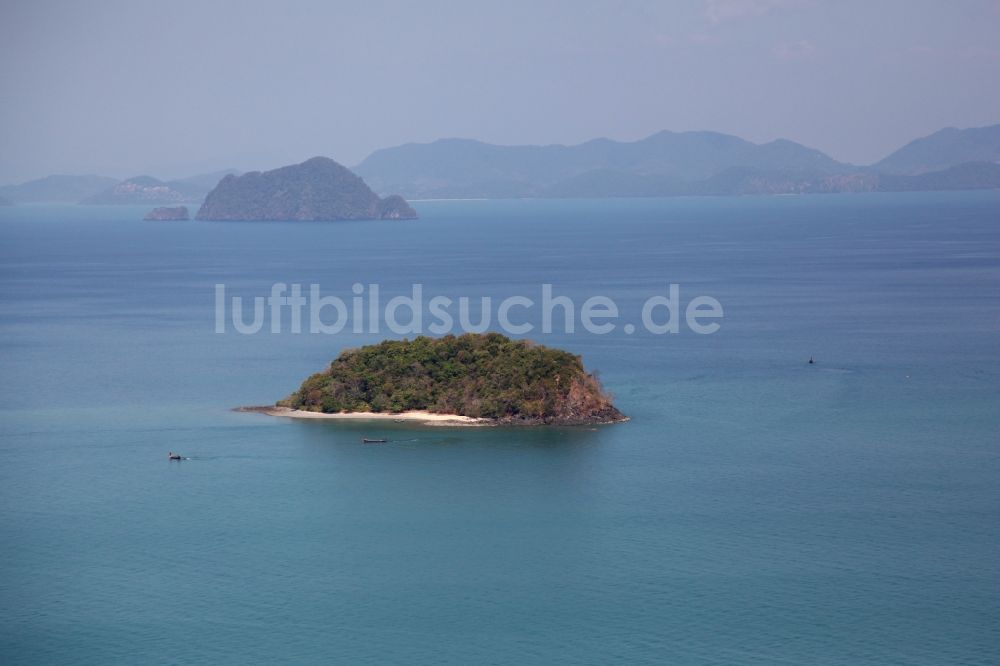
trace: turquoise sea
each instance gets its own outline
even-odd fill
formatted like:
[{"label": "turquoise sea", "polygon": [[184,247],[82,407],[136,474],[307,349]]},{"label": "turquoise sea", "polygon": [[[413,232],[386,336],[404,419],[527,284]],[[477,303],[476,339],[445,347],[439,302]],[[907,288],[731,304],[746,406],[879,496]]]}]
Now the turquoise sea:
[{"label": "turquoise sea", "polygon": [[[1000,192],[643,200],[417,202],[419,222],[281,223],[141,222],[145,208],[24,205],[0,210],[0,658],[3,664],[297,663],[383,664],[995,664],[1000,662]],[[682,301],[704,294],[720,300],[726,315],[714,335],[562,332],[528,337],[580,353],[632,421],[593,429],[430,428],[391,423],[300,422],[229,410],[282,398],[344,349],[384,338],[379,334],[214,333],[215,284],[243,297],[266,296],[276,282],[310,284],[349,299],[353,283],[378,283],[385,299],[421,283],[426,295],[538,297],[543,282],[579,303],[596,294],[614,298],[624,322],[637,320],[642,301],[679,283]],[[386,446],[362,445],[362,436],[386,436]],[[170,463],[169,449],[192,459]]]}]

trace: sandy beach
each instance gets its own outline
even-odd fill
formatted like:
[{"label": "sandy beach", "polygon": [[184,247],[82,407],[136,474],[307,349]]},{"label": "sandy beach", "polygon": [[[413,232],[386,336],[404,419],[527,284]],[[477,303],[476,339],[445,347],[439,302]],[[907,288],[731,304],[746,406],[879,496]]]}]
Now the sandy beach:
[{"label": "sandy beach", "polygon": [[476,418],[455,414],[440,414],[417,410],[398,413],[370,412],[360,412],[326,413],[296,410],[285,407],[270,406],[240,408],[240,411],[251,411],[274,416],[305,419],[365,420],[411,421],[431,425],[464,426],[478,426],[489,425],[493,422],[489,419]]}]

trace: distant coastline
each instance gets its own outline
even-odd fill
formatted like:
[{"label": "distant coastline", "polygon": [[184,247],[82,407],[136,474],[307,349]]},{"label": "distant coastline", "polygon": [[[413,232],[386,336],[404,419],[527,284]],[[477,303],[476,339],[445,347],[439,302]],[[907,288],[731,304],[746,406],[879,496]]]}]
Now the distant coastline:
[{"label": "distant coastline", "polygon": [[417,216],[402,197],[412,201],[526,199],[633,198],[979,190],[1000,188],[1000,124],[966,129],[947,128],[909,142],[878,162],[865,166],[841,162],[818,150],[784,139],[757,144],[733,135],[705,131],[685,132],[662,131],[631,143],[598,138],[576,145],[498,145],[470,139],[441,139],[425,144],[410,143],[377,150],[350,170],[340,165],[319,169],[315,158],[298,165],[247,174],[231,169],[165,181],[144,174],[123,180],[96,175],[53,175],[19,184],[0,186],[0,196],[15,204],[59,203],[169,205],[202,203],[201,219],[409,219]]}]

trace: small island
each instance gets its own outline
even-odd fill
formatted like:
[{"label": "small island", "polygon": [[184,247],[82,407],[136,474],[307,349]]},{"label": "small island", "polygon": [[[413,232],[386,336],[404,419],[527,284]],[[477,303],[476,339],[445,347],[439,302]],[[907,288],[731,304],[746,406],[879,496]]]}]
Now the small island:
[{"label": "small island", "polygon": [[228,175],[209,193],[195,218],[201,220],[260,221],[325,221],[346,220],[415,219],[418,213],[400,196],[392,195],[383,199],[370,189],[361,178],[333,160],[325,157],[315,157],[300,164],[288,166],[264,172],[249,172],[240,176]]},{"label": "small island", "polygon": [[144,216],[143,220],[166,221],[185,221],[190,219],[189,209],[183,205],[178,207],[159,207],[154,209]]},{"label": "small island", "polygon": [[512,340],[498,333],[393,340],[344,352],[325,370],[306,379],[298,390],[272,407],[244,408],[269,414],[307,418],[390,418],[448,425],[585,425],[615,423],[628,420],[613,404],[595,376],[584,369],[580,356],[523,340]]}]

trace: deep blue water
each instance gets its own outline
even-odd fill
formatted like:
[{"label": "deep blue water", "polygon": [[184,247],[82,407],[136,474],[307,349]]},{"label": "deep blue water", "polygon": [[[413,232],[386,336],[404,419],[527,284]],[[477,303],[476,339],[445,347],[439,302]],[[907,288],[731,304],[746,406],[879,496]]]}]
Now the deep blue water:
[{"label": "deep blue water", "polygon": [[[143,222],[138,208],[26,206],[0,210],[0,663],[361,663],[993,664],[1000,654],[1000,192],[974,193],[649,200],[416,202],[420,222],[310,224]],[[447,429],[378,424],[297,422],[228,410],[281,398],[343,349],[383,338],[383,334],[214,333],[214,284],[224,283],[231,295],[266,296],[274,282],[313,284],[348,299],[352,283],[379,283],[386,299],[422,282],[426,294],[538,298],[542,282],[578,302],[598,293],[616,299],[624,321],[637,321],[642,301],[678,282],[684,301],[702,293],[719,299],[726,313],[717,334],[534,334],[529,337],[582,354],[632,421],[598,429]],[[394,441],[366,447],[359,438],[376,434]],[[166,451],[180,451],[193,460],[168,463]]]}]

